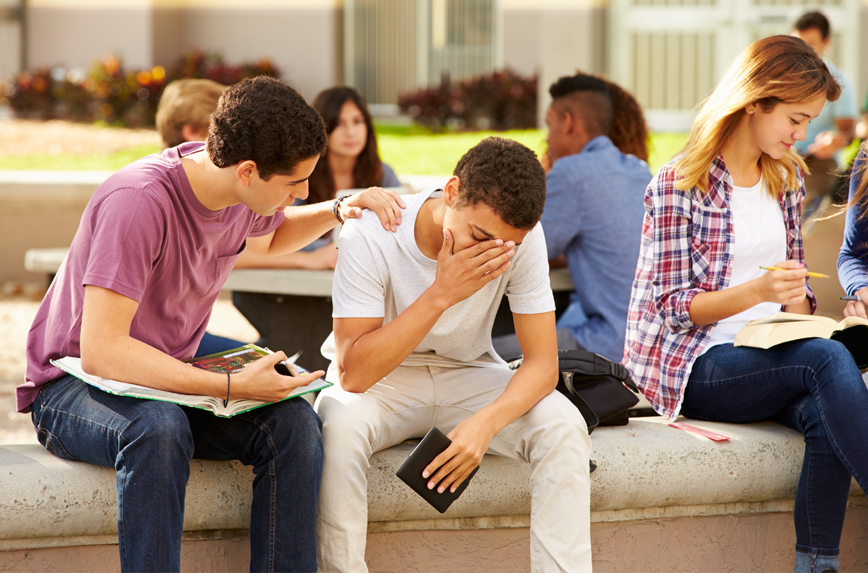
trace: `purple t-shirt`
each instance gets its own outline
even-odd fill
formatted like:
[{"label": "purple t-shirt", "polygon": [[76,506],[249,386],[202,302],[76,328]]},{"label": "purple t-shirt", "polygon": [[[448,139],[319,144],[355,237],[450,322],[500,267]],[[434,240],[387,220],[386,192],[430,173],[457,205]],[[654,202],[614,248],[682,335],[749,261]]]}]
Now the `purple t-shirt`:
[{"label": "purple t-shirt", "polygon": [[195,196],[179,158],[204,149],[203,143],[189,143],[143,158],[112,175],[97,190],[87,206],[69,252],[39,309],[28,335],[27,350],[26,382],[17,389],[18,411],[28,412],[40,385],[64,375],[63,371],[51,365],[49,360],[67,356],[80,357],[80,339],[84,285],[106,288],[137,301],[139,305],[130,328],[130,335],[178,359],[191,359],[205,330],[214,303],[248,237],[270,234],[282,223],[284,216],[281,212],[269,217],[260,216],[241,204],[215,211],[208,210]]}]

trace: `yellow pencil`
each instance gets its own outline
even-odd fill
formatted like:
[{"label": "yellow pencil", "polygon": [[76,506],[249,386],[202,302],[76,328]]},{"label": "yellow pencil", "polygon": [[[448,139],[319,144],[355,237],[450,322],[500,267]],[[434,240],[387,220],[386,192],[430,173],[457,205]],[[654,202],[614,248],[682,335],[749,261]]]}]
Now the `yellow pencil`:
[{"label": "yellow pencil", "polygon": [[[813,278],[830,278],[829,275],[823,274],[822,273],[808,272],[806,276]],[[765,270],[775,271],[782,270],[798,270],[796,269],[787,269],[779,267],[765,266],[758,267]]]}]

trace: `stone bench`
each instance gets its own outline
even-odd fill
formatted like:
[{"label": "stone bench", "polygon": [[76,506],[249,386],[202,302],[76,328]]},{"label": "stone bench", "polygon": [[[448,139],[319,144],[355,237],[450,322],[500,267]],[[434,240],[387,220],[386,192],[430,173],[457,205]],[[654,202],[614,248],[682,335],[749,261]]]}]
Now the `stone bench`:
[{"label": "stone bench", "polygon": [[[772,423],[737,425],[690,422],[733,438],[722,444],[672,428],[660,417],[633,419],[628,426],[596,429],[592,437],[598,468],[592,475],[592,537],[595,571],[791,571],[795,538],[791,512],[804,449],[800,434]],[[528,465],[511,460],[487,455],[476,477],[461,498],[444,514],[437,513],[394,476],[414,444],[406,443],[374,454],[369,472],[369,525],[367,559],[371,571],[529,571],[529,516]],[[0,446],[0,567],[20,571],[87,570],[93,573],[118,570],[114,470],[56,459],[38,446]],[[182,567],[186,570],[231,571],[247,569],[249,553],[247,534],[252,471],[238,463],[194,460],[187,494]],[[865,496],[854,485],[842,541],[841,570],[868,570],[868,553],[863,532],[868,525]]]}]

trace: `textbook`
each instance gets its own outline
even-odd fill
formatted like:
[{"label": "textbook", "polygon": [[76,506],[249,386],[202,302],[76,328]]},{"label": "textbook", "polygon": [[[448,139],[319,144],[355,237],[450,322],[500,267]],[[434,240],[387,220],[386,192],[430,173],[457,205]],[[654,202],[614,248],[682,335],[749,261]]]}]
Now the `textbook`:
[{"label": "textbook", "polygon": [[841,342],[851,353],[860,369],[868,368],[868,320],[858,317],[848,317],[839,322],[826,317],[781,312],[770,317],[750,321],[737,333],[734,346],[746,346],[767,349],[782,343],[807,338],[826,338]]},{"label": "textbook", "polygon": [[[185,406],[208,410],[220,417],[229,417],[271,404],[271,403],[248,399],[231,399],[225,406],[222,398],[207,396],[181,394],[95,376],[86,373],[82,370],[80,357],[64,357],[57,360],[50,360],[53,365],[99,389],[115,395],[170,402]],[[251,344],[219,353],[185,361],[192,366],[216,372],[238,372],[247,364],[273,352]],[[294,389],[284,400],[332,386],[330,382],[318,378],[312,384]],[[294,365],[300,374],[310,374],[306,369]]]}]

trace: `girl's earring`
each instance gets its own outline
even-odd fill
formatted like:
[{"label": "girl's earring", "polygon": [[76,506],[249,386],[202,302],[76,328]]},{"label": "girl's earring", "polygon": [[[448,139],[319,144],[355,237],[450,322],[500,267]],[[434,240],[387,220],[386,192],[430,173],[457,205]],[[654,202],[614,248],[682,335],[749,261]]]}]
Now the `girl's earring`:
[{"label": "girl's earring", "polygon": [[754,111],[754,109],[750,109],[748,111],[747,109],[747,113],[750,115],[753,115]]}]

